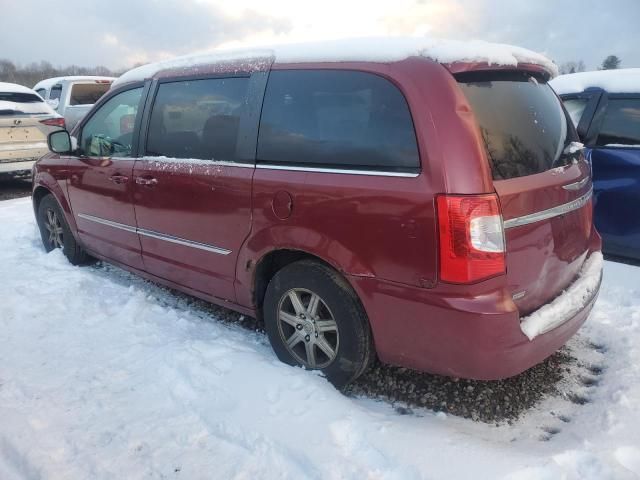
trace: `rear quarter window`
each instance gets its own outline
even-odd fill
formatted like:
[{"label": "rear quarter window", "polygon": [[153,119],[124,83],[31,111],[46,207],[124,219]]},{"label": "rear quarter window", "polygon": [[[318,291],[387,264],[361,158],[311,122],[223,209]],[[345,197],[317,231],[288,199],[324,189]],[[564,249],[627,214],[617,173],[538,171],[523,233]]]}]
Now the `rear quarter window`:
[{"label": "rear quarter window", "polygon": [[328,70],[284,70],[270,72],[261,119],[257,154],[258,162],[347,169],[365,169],[399,171],[411,171],[419,169],[419,155],[413,123],[406,100],[396,86],[380,76],[363,72]]},{"label": "rear quarter window", "polygon": [[599,132],[596,144],[598,146],[608,146],[640,145],[640,98],[636,99],[609,98],[606,109],[602,125]]},{"label": "rear quarter window", "polygon": [[501,180],[541,173],[556,167],[566,165],[571,161],[570,154],[565,154],[565,148],[570,142],[578,140],[575,130],[553,90],[545,81],[525,72],[472,72],[456,76],[460,86],[467,98],[476,117],[486,148],[494,180]]}]

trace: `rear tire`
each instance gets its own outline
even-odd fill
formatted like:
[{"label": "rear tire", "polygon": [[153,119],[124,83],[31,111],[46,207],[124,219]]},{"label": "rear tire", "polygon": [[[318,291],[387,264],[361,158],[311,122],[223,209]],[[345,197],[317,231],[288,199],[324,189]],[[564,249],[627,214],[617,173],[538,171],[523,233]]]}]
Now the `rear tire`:
[{"label": "rear tire", "polygon": [[71,231],[61,208],[55,198],[51,194],[47,194],[41,200],[38,206],[37,217],[37,221],[44,247],[47,253],[57,248],[61,248],[64,254],[72,265],[77,265],[85,263],[91,258],[76,241]]},{"label": "rear tire", "polygon": [[371,332],[366,314],[356,294],[338,272],[320,263],[310,260],[303,260],[288,265],[276,273],[267,287],[263,309],[266,331],[273,349],[280,360],[290,365],[302,366],[307,369],[320,370],[335,386],[339,388],[353,381],[369,367],[375,356]]}]

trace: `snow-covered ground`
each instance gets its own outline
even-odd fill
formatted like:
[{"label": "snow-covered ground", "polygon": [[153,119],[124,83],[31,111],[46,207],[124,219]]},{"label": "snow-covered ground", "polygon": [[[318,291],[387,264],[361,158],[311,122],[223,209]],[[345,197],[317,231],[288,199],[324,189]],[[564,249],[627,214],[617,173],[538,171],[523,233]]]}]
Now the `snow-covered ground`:
[{"label": "snow-covered ground", "polygon": [[[59,252],[46,255],[41,247],[28,198],[0,202],[0,462],[0,479],[211,479],[433,479],[437,478],[582,479],[619,479],[640,478],[640,268],[606,262],[603,287],[595,311],[571,346],[573,355],[590,370],[579,394],[588,402],[583,405],[558,397],[547,398],[514,424],[495,426],[424,410],[401,416],[387,403],[364,398],[347,398],[318,375],[278,363],[264,336],[214,317],[238,318],[236,314],[204,306],[110,266],[72,267]],[[574,367],[567,375],[579,375]]]}]

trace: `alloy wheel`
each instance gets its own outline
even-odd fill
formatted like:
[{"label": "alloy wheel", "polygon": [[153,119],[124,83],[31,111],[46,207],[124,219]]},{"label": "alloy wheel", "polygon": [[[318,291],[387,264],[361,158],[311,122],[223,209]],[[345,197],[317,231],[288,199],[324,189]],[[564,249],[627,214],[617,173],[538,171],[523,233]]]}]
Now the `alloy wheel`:
[{"label": "alloy wheel", "polygon": [[322,369],[329,365],[336,358],[339,345],[339,333],[337,324],[331,310],[320,296],[310,290],[294,288],[288,291],[281,297],[278,307],[278,330],[285,345],[290,354],[301,364],[311,369]]},{"label": "alloy wheel", "polygon": [[59,218],[56,212],[52,209],[46,209],[46,218],[44,224],[45,227],[48,232],[48,242],[52,248],[63,248],[64,245],[63,240],[63,229]]}]

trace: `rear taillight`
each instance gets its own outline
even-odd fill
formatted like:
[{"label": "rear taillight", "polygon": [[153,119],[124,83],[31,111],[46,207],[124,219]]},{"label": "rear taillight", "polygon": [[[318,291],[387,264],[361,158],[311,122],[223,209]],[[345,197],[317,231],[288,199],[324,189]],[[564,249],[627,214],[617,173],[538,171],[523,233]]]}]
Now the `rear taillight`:
[{"label": "rear taillight", "polygon": [[58,118],[51,118],[39,121],[43,124],[50,126],[55,126],[60,127],[64,129],[65,127],[65,120],[62,116]]},{"label": "rear taillight", "polygon": [[440,268],[440,280],[452,283],[470,283],[505,273],[505,247],[503,223],[497,196],[493,194],[460,196],[450,195],[438,195],[437,200],[437,209],[439,230]]}]

